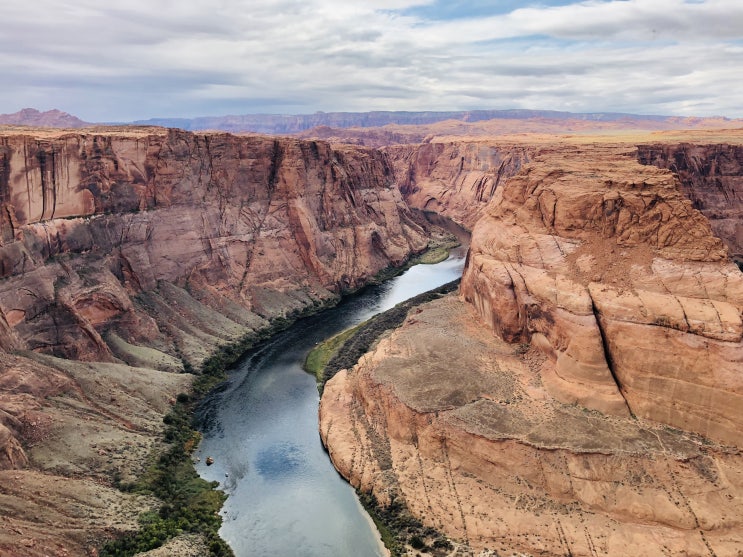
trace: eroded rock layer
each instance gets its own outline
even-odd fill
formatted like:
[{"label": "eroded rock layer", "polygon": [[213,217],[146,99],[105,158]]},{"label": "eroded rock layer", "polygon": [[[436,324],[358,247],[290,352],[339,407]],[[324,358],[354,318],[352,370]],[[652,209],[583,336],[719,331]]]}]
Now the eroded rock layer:
[{"label": "eroded rock layer", "polygon": [[[17,472],[19,481],[40,482],[38,490],[45,491],[56,475],[74,475],[94,486],[139,472],[162,428],[162,417],[177,394],[188,390],[191,376],[177,372],[198,368],[219,346],[242,345],[292,317],[335,301],[342,292],[358,288],[382,269],[400,264],[427,245],[426,233],[413,219],[394,184],[391,167],[379,152],[358,148],[333,148],[321,142],[214,134],[196,135],[175,130],[115,128],[68,133],[41,131],[37,134],[0,136],[0,469],[33,469],[46,474]],[[17,493],[0,494],[0,514],[15,525],[0,537],[0,554],[7,547],[20,547],[18,555],[52,555],[52,540],[61,539],[59,547],[78,554],[98,543],[103,532],[133,528],[139,509],[121,492],[117,509],[129,508],[117,526],[105,520],[75,523],[72,532],[52,525],[62,523],[68,492],[59,492],[59,514],[40,514],[37,529],[16,513]],[[85,499],[80,510],[98,516]]]},{"label": "eroded rock layer", "polygon": [[[383,502],[403,501],[417,518],[473,549],[536,555],[738,555],[743,539],[743,458],[740,452],[743,439],[743,276],[705,215],[694,207],[689,190],[672,171],[638,162],[638,148],[631,144],[556,140],[538,142],[528,161],[498,187],[475,225],[459,298],[450,297],[422,306],[351,369],[340,373],[325,386],[320,411],[320,432],[338,470],[354,484]],[[742,207],[731,197],[730,211]]]},{"label": "eroded rock layer", "polygon": [[709,222],[682,193],[677,179],[671,172],[638,164],[623,147],[564,147],[544,152],[502,188],[474,230],[470,259],[463,278],[462,293],[499,337],[511,342],[534,342],[542,348],[554,364],[544,379],[558,399],[616,415],[631,413],[728,442],[739,442],[743,415],[738,409],[743,402],[743,322],[743,275],[729,259],[723,242],[712,234]]},{"label": "eroded rock layer", "polygon": [[[177,350],[198,363],[197,344],[212,345],[237,338],[277,316],[284,316],[330,300],[343,290],[355,289],[384,267],[398,264],[425,246],[425,237],[392,185],[391,169],[377,152],[355,149],[335,150],[323,143],[221,135],[196,135],[175,131],[134,134],[74,134],[51,139],[28,137],[1,137],[0,197],[3,202],[0,299],[0,346],[44,352],[75,359],[111,360],[134,344],[163,352],[164,337],[157,317],[197,340],[175,342]],[[179,365],[170,358],[146,351],[138,357],[155,357],[162,368]],[[217,313],[210,322],[198,316]]]}]

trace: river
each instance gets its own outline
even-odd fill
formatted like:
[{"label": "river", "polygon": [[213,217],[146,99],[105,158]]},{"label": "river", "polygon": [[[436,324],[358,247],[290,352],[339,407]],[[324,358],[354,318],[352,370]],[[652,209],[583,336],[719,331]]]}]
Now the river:
[{"label": "river", "polygon": [[[413,296],[461,277],[465,248],[455,248],[447,260],[439,264],[415,266],[390,281],[345,299],[336,307],[300,321],[247,354],[230,374],[227,382],[206,398],[199,411],[203,436],[198,454],[202,460],[196,465],[200,475],[210,481],[219,481],[228,498],[222,510],[223,522],[220,534],[233,549],[237,557],[283,556],[296,555],[324,557],[377,557],[384,554],[379,535],[370,519],[359,503],[354,490],[336,472],[320,441],[317,420],[319,398],[315,378],[303,371],[302,366],[307,353],[317,343]],[[206,467],[206,456],[214,458],[214,464]]]}]

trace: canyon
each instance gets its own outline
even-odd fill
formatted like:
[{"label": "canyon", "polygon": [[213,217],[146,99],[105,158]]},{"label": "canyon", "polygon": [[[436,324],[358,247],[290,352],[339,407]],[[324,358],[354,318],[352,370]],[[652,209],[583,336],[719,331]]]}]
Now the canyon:
[{"label": "canyon", "polygon": [[[733,261],[743,258],[743,134],[740,130],[580,135],[429,136],[424,142],[370,148],[310,139],[202,133],[143,126],[66,130],[0,128],[0,486],[0,555],[94,555],[104,539],[135,529],[141,510],[158,508],[158,500],[116,488],[141,474],[152,451],[163,450],[162,417],[189,389],[195,375],[219,349],[243,350],[301,315],[321,310],[427,247],[431,232],[413,209],[438,213],[472,230],[472,242],[460,291],[411,310],[402,326],[387,333],[353,366],[326,383],[320,407],[320,434],[338,471],[352,484],[384,505],[401,501],[420,522],[448,535],[462,552],[549,555],[737,555],[743,545],[743,438],[743,275]],[[390,143],[387,134],[369,129],[373,142]]]},{"label": "canyon", "polygon": [[179,396],[189,392],[193,376],[182,371],[199,371],[219,349],[242,350],[301,315],[323,309],[389,267],[398,266],[428,245],[427,235],[394,187],[391,167],[378,151],[290,139],[201,134],[155,128],[96,129],[71,133],[47,130],[13,132],[0,136],[0,277],[0,467],[2,476],[0,555],[94,554],[104,538],[135,528],[140,511],[156,507],[158,502],[117,490],[114,485],[133,481],[147,466],[149,454],[162,442],[163,418]]}]

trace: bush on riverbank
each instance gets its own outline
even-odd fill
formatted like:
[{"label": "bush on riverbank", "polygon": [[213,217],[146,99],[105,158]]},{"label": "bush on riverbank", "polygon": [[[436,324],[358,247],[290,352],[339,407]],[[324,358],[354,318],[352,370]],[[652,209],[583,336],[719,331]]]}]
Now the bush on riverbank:
[{"label": "bush on riverbank", "polygon": [[[350,369],[356,364],[361,356],[367,352],[375,341],[386,331],[400,326],[406,317],[410,309],[426,302],[431,301],[456,290],[460,281],[458,279],[442,286],[409,299],[384,312],[373,317],[353,330],[352,334],[339,346],[333,348],[332,353],[322,373],[322,384],[326,382],[342,369]],[[318,350],[327,352],[328,348],[325,343],[321,343],[308,355],[308,359],[317,357],[312,354]],[[338,337],[334,337],[325,342],[333,341]]]},{"label": "bush on riverbank", "polygon": [[410,513],[404,501],[393,498],[389,505],[381,506],[374,495],[357,491],[360,501],[373,520],[381,536],[383,543],[390,553],[390,557],[401,557],[408,554],[408,547],[438,557],[449,555],[453,547],[450,541],[445,536],[434,529],[425,526]]},{"label": "bush on riverbank", "polygon": [[201,534],[205,538],[210,556],[217,557],[233,556],[232,549],[217,535],[222,521],[218,513],[227,497],[216,489],[218,482],[208,482],[199,477],[191,460],[191,454],[200,439],[200,434],[191,427],[191,418],[193,398],[183,393],[178,398],[170,413],[165,416],[165,440],[170,443],[166,451],[155,458],[141,478],[133,485],[120,485],[120,489],[155,495],[164,502],[159,512],[145,512],[140,517],[140,529],[136,532],[106,544],[100,551],[100,557],[127,557],[159,547],[172,538],[184,532]]}]

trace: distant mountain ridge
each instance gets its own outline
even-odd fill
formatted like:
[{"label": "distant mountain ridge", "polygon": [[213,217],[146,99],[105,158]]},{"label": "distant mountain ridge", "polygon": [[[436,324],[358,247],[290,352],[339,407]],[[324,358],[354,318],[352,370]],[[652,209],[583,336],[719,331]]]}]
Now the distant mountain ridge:
[{"label": "distant mountain ridge", "polygon": [[79,128],[101,124],[112,125],[141,125],[179,128],[188,131],[215,130],[237,133],[244,132],[284,135],[301,134],[310,130],[321,129],[315,135],[350,128],[378,128],[389,125],[406,126],[425,126],[447,121],[469,124],[494,120],[508,121],[527,120],[532,122],[547,121],[555,123],[579,122],[603,124],[614,123],[623,128],[641,127],[650,129],[699,128],[708,125],[719,128],[728,124],[740,125],[742,121],[721,117],[686,117],[605,112],[576,113],[563,111],[518,109],[457,111],[381,111],[359,112],[319,112],[312,114],[253,114],[197,117],[193,118],[155,118],[130,122],[120,122],[90,123],[57,109],[41,112],[33,108],[25,108],[15,113],[0,115],[0,125],[19,125],[58,128]]},{"label": "distant mountain ridge", "polygon": [[578,119],[592,121],[617,121],[626,119],[635,120],[664,121],[670,117],[657,115],[636,115],[620,113],[576,113],[545,110],[510,109],[506,110],[441,111],[382,111],[360,112],[319,112],[312,114],[288,115],[264,114],[233,115],[212,117],[182,118],[157,118],[135,121],[134,124],[176,127],[191,131],[213,129],[234,132],[252,131],[257,133],[280,134],[290,134],[299,133],[312,128],[323,126],[335,128],[360,128],[381,127],[389,124],[406,125],[426,125],[448,120],[457,120],[465,122],[475,122],[496,119],[521,119],[544,118],[554,120]]}]

